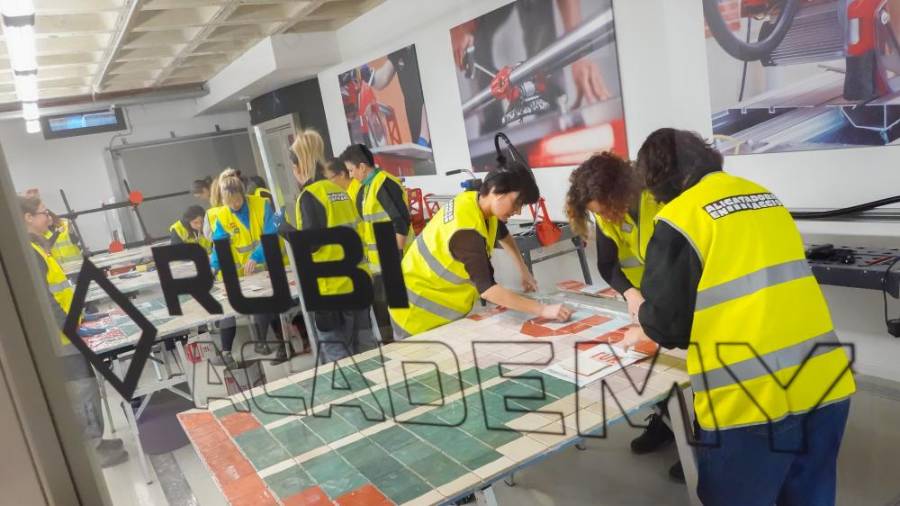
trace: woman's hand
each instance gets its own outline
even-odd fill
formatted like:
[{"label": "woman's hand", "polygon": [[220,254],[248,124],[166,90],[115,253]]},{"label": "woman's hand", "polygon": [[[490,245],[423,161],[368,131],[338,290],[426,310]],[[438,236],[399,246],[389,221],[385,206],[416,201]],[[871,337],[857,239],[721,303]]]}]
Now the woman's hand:
[{"label": "woman's hand", "polygon": [[533,292],[537,291],[538,287],[537,281],[531,273],[526,269],[521,274],[521,280],[523,289],[525,293]]},{"label": "woman's hand", "polygon": [[563,304],[555,304],[551,305],[543,305],[541,312],[541,317],[552,320],[563,322],[567,321],[571,316],[573,311]]},{"label": "woman's hand", "polygon": [[633,322],[638,323],[638,316],[640,307],[645,301],[640,291],[636,288],[632,287],[624,292],[623,296],[625,297],[627,303],[628,313],[631,315]]},{"label": "woman's hand", "polygon": [[245,263],[243,267],[243,271],[245,276],[248,276],[254,273],[256,269],[257,263],[257,262],[251,259]]}]

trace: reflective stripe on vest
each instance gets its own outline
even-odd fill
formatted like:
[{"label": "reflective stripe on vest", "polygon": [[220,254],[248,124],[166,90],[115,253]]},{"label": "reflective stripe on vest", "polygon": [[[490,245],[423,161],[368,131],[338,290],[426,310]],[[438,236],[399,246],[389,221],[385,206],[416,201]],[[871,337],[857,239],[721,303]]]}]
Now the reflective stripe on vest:
[{"label": "reflective stripe on vest", "polygon": [[813,275],[806,259],[791,261],[758,270],[733,280],[699,291],[696,298],[695,311],[699,311],[757,292],[762,289]]},{"label": "reflective stripe on vest", "polygon": [[638,205],[636,222],[628,212],[621,223],[614,223],[606,220],[598,214],[594,216],[601,233],[616,244],[619,264],[623,272],[633,286],[639,287],[642,279],[647,246],[652,235],[655,217],[664,206],[653,198],[649,191],[645,190],[641,193]]},{"label": "reflective stripe on vest", "polygon": [[833,351],[834,347],[841,345],[835,332],[831,331],[788,347],[728,365],[722,368],[691,375],[690,380],[695,393],[745,382],[774,373],[787,368],[799,366],[811,358]]},{"label": "reflective stripe on vest", "polygon": [[463,192],[442,208],[426,226],[415,241],[416,245],[405,254],[401,265],[408,292],[409,308],[389,308],[393,326],[400,331],[396,335],[403,337],[415,335],[464,317],[472,308],[479,295],[462,262],[454,258],[449,248],[450,240],[457,231],[466,230],[474,231],[484,238],[486,245],[486,254],[490,257],[497,234],[498,221],[496,217],[486,220],[478,204],[477,192]]},{"label": "reflective stripe on vest", "polygon": [[[45,280],[54,299],[64,313],[68,314],[74,297],[74,288],[63,270],[57,261],[40,246],[33,242],[29,244],[39,255],[45,263],[46,269],[46,278]],[[68,345],[71,341],[60,332],[60,340],[63,345]]]},{"label": "reflective stripe on vest", "polygon": [[694,405],[698,424],[706,430],[723,429],[758,424],[811,410],[817,406],[845,398],[856,390],[845,352],[839,345],[824,297],[806,262],[802,239],[789,213],[776,197],[758,184],[721,172],[708,175],[666,205],[657,217],[684,236],[698,255],[702,268],[698,285],[687,357],[688,372],[695,390]]},{"label": "reflective stripe on vest", "polygon": [[[362,218],[364,222],[361,233],[362,240],[366,245],[367,256],[369,264],[376,268],[380,266],[380,259],[377,253],[373,224],[390,221],[390,216],[382,206],[377,197],[378,193],[387,180],[391,180],[401,188],[404,204],[409,208],[408,196],[404,187],[400,180],[383,170],[379,170],[368,184],[363,189],[361,193],[362,203]],[[408,250],[414,237],[411,224],[407,233],[407,240],[404,246],[404,253]]]}]

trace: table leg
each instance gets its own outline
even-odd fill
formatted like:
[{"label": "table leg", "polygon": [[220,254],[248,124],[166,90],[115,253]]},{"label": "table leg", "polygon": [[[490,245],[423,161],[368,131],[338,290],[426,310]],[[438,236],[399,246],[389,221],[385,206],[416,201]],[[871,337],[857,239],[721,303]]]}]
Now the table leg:
[{"label": "table leg", "polygon": [[175,346],[179,365],[185,377],[189,392],[193,395],[194,387],[193,383],[194,379],[194,368],[196,365],[190,362],[187,358],[184,347],[184,343],[180,340],[176,340]]},{"label": "table leg", "polygon": [[579,442],[575,444],[575,448],[580,451],[584,451],[588,449],[587,448],[584,442],[584,440],[580,440]]},{"label": "table leg", "polygon": [[533,275],[533,263],[532,259],[531,252],[530,250],[524,250],[523,252],[522,250],[522,255],[527,268],[529,272]]},{"label": "table leg", "polygon": [[515,487],[517,484],[515,480],[515,474],[514,472],[509,474],[505,479],[504,477],[504,482],[507,486],[511,487]]},{"label": "table leg", "polygon": [[102,374],[97,373],[95,372],[95,376],[97,380],[99,390],[102,402],[106,412],[107,417],[109,421],[110,430],[111,434],[115,434],[116,430],[114,422],[112,416],[108,398],[107,393],[105,389],[105,380]]},{"label": "table leg", "polygon": [[492,486],[483,489],[475,492],[476,502],[479,506],[499,506]]},{"label": "table leg", "polygon": [[588,285],[592,285],[592,279],[589,266],[587,260],[585,249],[586,246],[580,237],[576,236],[571,239],[575,246],[585,283]]},{"label": "table leg", "polygon": [[150,473],[148,461],[143,449],[139,434],[137,422],[130,404],[126,401],[123,400],[121,404],[126,416],[130,428],[134,436],[138,452],[139,463],[145,481],[148,485],[154,482]]}]

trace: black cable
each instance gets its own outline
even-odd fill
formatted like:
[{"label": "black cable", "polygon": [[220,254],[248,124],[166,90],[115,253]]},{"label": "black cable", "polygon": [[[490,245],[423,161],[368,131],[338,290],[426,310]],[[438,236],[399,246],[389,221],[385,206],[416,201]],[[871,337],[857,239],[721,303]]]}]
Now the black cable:
[{"label": "black cable", "polygon": [[[745,60],[743,63],[743,67],[741,80],[741,84],[738,101],[739,103],[743,101],[744,96],[747,73],[749,62]],[[751,32],[752,17],[748,17],[747,20],[746,41],[749,45]]]},{"label": "black cable", "polygon": [[885,324],[890,330],[892,326],[888,317],[888,309],[887,300],[888,286],[891,269],[900,261],[900,256],[897,256],[888,266],[882,279],[882,286],[883,304]]},{"label": "black cable", "polygon": [[854,214],[891,204],[900,203],[900,195],[890,197],[849,207],[824,211],[790,212],[794,219],[822,219],[845,215]]}]

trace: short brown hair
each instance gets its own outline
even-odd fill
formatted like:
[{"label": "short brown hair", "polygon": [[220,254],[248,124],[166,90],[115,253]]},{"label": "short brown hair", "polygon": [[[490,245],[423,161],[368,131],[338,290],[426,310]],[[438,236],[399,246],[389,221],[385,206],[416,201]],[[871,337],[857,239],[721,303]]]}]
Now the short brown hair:
[{"label": "short brown hair", "polygon": [[612,153],[607,152],[590,157],[570,175],[570,187],[567,194],[566,211],[574,233],[586,238],[589,234],[586,220],[588,211],[587,207],[590,202],[597,201],[607,210],[613,221],[621,222],[642,189],[641,181],[636,172],[627,161]]}]

